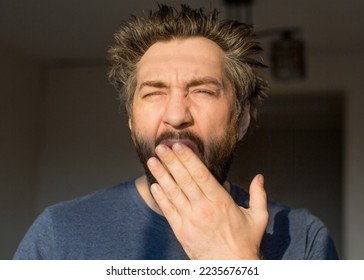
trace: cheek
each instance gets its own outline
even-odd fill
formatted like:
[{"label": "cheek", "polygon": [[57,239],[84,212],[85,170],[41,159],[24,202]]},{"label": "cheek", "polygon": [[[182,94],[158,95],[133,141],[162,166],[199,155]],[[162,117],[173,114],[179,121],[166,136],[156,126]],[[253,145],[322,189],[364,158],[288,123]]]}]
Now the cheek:
[{"label": "cheek", "polygon": [[199,115],[195,117],[197,126],[202,134],[203,138],[207,141],[212,138],[219,139],[226,137],[226,134],[231,132],[231,127],[236,126],[235,123],[234,112],[232,111],[230,106],[224,106],[220,104],[221,106],[216,107],[209,110],[200,110],[197,114]]},{"label": "cheek", "polygon": [[138,109],[134,110],[133,109],[133,114],[132,118],[129,122],[131,125],[131,129],[133,133],[140,135],[146,138],[154,137],[157,133],[160,126],[161,121],[160,114],[155,110],[151,110],[148,108],[139,107]]}]

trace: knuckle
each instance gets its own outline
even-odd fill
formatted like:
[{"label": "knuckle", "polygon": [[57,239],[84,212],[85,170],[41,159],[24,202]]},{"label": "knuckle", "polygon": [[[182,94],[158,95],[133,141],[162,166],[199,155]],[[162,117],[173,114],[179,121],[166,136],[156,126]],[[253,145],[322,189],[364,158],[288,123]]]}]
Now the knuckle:
[{"label": "knuckle", "polygon": [[172,153],[168,153],[163,159],[164,163],[169,164],[167,165],[174,163],[175,161],[175,157]]},{"label": "knuckle", "polygon": [[236,206],[234,202],[221,200],[222,201],[218,201],[218,206],[219,210],[224,214],[222,215],[227,215],[227,213],[231,210],[232,206]]},{"label": "knuckle", "polygon": [[206,182],[210,179],[210,174],[207,170],[203,169],[199,169],[194,173],[194,177],[196,181],[198,184],[202,184]]},{"label": "knuckle", "polygon": [[193,180],[191,176],[183,176],[179,178],[178,179],[178,183],[182,186],[188,186],[192,184]]},{"label": "knuckle", "polygon": [[167,172],[166,171],[164,168],[156,168],[153,172],[152,170],[153,175],[158,178],[161,178],[165,176]]},{"label": "knuckle", "polygon": [[206,223],[206,222],[210,222],[213,219],[214,215],[212,210],[211,209],[211,208],[205,206],[201,206],[199,210],[199,215],[195,217],[194,216],[193,223],[196,224],[200,224],[202,221]]},{"label": "knuckle", "polygon": [[168,199],[172,200],[176,199],[179,195],[181,191],[179,187],[175,187],[171,189],[167,192],[167,195]]},{"label": "knuckle", "polygon": [[175,207],[171,205],[171,206],[164,208],[163,211],[164,216],[168,219],[173,217],[174,216],[176,212],[176,208]]}]

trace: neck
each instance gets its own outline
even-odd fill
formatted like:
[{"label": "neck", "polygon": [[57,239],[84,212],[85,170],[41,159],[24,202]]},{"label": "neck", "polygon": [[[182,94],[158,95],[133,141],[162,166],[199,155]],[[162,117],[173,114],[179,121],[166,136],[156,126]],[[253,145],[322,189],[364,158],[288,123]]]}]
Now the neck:
[{"label": "neck", "polygon": [[147,178],[145,175],[140,177],[135,180],[135,184],[138,191],[142,198],[149,208],[153,210],[155,212],[161,215],[163,215],[163,214],[158,205],[154,199],[150,191],[150,186],[148,182]]}]

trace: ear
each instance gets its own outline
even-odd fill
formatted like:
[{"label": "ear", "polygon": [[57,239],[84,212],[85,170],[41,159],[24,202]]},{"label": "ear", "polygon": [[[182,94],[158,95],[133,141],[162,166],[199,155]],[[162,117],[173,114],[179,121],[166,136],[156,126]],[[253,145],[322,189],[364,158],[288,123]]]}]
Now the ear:
[{"label": "ear", "polygon": [[128,121],[128,125],[131,132],[133,128],[132,124],[132,120],[131,117],[129,117]]},{"label": "ear", "polygon": [[249,127],[251,118],[250,113],[250,102],[248,101],[246,101],[242,109],[242,115],[239,122],[238,133],[238,139],[239,141],[243,138],[247,131]]}]

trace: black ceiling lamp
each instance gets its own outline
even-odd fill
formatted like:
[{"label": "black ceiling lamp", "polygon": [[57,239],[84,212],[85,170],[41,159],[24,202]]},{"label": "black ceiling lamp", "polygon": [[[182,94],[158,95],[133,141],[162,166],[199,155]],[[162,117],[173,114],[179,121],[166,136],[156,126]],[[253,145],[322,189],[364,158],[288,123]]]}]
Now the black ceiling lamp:
[{"label": "black ceiling lamp", "polygon": [[283,80],[294,80],[301,79],[305,77],[305,68],[304,49],[304,45],[303,41],[299,39],[294,36],[296,32],[294,30],[286,29],[280,32],[280,38],[275,40],[271,44],[271,61],[272,65],[271,70],[272,70],[272,74],[276,79]]},{"label": "black ceiling lamp", "polygon": [[[302,80],[305,76],[305,53],[304,42],[296,36],[300,32],[300,28],[286,27],[284,28],[275,28],[257,32],[257,36],[260,38],[271,36],[278,36],[278,38],[272,41],[270,45],[270,59],[271,64],[270,67],[273,77],[278,80],[283,81]],[[244,21],[249,24],[252,24],[252,10],[253,0],[224,0],[226,5],[234,9],[238,20],[242,20],[240,17],[240,7],[243,6],[245,13],[245,17]],[[232,17],[230,13],[229,17]]]}]

